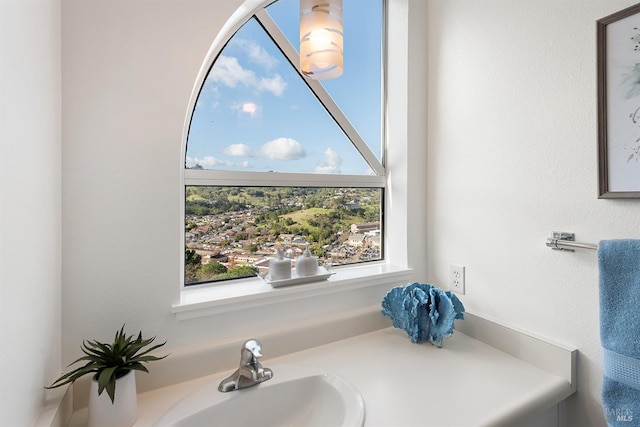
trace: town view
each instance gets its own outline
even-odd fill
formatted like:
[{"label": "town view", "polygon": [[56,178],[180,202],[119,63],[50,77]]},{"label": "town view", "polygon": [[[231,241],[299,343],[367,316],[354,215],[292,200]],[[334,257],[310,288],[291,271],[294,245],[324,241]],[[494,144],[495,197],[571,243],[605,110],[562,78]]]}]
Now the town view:
[{"label": "town view", "polygon": [[242,187],[187,186],[185,193],[185,284],[190,285],[259,275],[264,276],[268,271],[269,259],[276,257],[278,248],[282,249],[286,257],[292,259],[292,266],[308,245],[310,252],[319,259],[319,265],[343,265],[382,259],[381,204],[384,196],[381,188]]}]

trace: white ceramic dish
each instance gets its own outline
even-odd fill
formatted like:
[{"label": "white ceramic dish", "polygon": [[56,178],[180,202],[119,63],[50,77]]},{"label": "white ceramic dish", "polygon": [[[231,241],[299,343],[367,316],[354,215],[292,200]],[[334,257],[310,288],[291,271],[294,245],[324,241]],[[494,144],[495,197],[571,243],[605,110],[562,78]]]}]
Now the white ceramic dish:
[{"label": "white ceramic dish", "polygon": [[295,270],[292,270],[292,277],[289,279],[271,280],[269,274],[262,278],[273,287],[280,287],[308,283],[325,280],[335,273],[327,270],[323,267],[319,266],[318,269],[317,274],[310,276],[304,276],[300,277],[296,274]]}]

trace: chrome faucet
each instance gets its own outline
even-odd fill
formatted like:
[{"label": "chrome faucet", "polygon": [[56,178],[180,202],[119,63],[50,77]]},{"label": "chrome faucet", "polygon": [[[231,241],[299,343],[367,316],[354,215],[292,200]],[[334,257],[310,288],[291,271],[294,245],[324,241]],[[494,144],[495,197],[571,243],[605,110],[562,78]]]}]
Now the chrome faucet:
[{"label": "chrome faucet", "polygon": [[241,355],[240,366],[233,374],[221,381],[218,387],[219,392],[227,392],[247,388],[268,380],[273,377],[273,373],[271,369],[263,368],[258,360],[262,355],[262,347],[260,342],[255,339],[250,339],[245,341],[241,349]]}]

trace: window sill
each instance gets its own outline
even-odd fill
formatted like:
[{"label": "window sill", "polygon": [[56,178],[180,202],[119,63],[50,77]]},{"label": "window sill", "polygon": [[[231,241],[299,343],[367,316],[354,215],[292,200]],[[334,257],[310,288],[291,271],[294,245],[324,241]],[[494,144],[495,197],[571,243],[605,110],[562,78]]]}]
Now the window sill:
[{"label": "window sill", "polygon": [[385,263],[377,263],[360,266],[340,267],[333,268],[336,274],[324,281],[278,288],[273,288],[267,283],[258,278],[236,281],[230,283],[202,286],[184,289],[180,292],[180,302],[172,306],[172,310],[178,320],[182,320],[257,307],[299,299],[310,298],[320,295],[336,293],[367,287],[389,284],[396,284],[411,280],[412,269],[390,265]]}]

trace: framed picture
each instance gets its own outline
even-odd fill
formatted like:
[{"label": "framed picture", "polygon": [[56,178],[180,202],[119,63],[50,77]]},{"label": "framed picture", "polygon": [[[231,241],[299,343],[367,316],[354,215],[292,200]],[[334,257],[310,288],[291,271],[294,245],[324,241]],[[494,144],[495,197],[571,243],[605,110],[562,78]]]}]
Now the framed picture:
[{"label": "framed picture", "polygon": [[598,103],[599,184],[599,198],[640,198],[640,3],[601,19],[597,21]]}]

